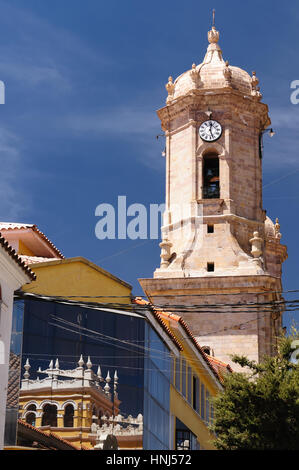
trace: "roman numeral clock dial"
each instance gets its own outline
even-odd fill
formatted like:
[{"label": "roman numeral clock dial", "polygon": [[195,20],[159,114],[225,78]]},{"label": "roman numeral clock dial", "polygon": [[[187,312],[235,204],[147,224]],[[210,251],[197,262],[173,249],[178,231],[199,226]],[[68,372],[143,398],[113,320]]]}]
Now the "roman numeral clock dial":
[{"label": "roman numeral clock dial", "polygon": [[202,140],[209,142],[215,141],[219,139],[222,133],[222,126],[217,121],[213,120],[208,120],[204,122],[200,126],[199,130],[199,134]]}]

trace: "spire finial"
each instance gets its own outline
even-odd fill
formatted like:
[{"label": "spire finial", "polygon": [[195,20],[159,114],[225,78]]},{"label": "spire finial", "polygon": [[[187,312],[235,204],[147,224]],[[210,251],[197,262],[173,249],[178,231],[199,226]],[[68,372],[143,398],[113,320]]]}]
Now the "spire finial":
[{"label": "spire finial", "polygon": [[215,10],[213,10],[213,22],[212,27],[210,31],[208,31],[208,40],[210,44],[214,44],[218,43],[219,39],[219,31],[216,30],[215,23]]},{"label": "spire finial", "polygon": [[24,366],[25,371],[24,376],[25,379],[29,379],[30,373],[29,375],[29,370],[31,367],[29,361],[28,357]]}]

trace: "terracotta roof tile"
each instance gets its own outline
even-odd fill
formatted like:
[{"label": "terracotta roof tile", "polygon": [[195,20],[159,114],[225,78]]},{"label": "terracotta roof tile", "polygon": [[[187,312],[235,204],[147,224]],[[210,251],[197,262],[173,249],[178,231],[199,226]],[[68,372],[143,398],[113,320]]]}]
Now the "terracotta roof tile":
[{"label": "terracotta roof tile", "polygon": [[[18,419],[18,425],[22,426],[35,432],[46,437],[50,437],[55,440],[62,442],[68,446],[73,450],[80,450],[82,446],[77,446],[62,438],[57,434],[50,431],[48,432],[43,431],[20,419]],[[87,450],[86,446],[85,448],[84,446],[83,450]]]},{"label": "terracotta roof tile", "polygon": [[157,308],[149,302],[139,297],[134,300],[141,305],[149,305],[156,314],[163,320],[163,316],[166,319],[171,319],[179,323],[183,327],[187,334],[190,339],[214,374],[221,383],[223,383],[224,373],[227,372],[233,372],[230,366],[206,354],[195,338],[189,327],[182,317],[176,314],[162,310]]},{"label": "terracotta roof tile", "polygon": [[4,222],[0,222],[0,231],[3,230],[17,230],[28,229],[28,228],[32,229],[32,231],[36,232],[54,251],[57,255],[59,259],[64,259],[64,257],[62,253],[58,249],[46,236],[43,232],[39,230],[37,226],[34,224],[16,223]]},{"label": "terracotta roof tile", "polygon": [[140,305],[148,305],[151,311],[154,315],[156,319],[171,339],[176,345],[179,349],[179,350],[183,350],[183,348],[181,344],[172,332],[167,325],[160,316],[157,310],[147,301],[139,297],[136,297],[132,299],[133,303]]}]

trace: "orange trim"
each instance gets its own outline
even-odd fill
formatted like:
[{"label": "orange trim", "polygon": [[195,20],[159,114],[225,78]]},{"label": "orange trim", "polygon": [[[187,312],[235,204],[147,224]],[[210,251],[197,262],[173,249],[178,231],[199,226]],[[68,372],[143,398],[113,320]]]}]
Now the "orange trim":
[{"label": "orange trim", "polygon": [[32,281],[36,280],[36,276],[34,272],[27,265],[17,253],[8,242],[0,233],[0,244],[6,251],[13,260],[22,268]]},{"label": "orange trim", "polygon": [[[220,369],[221,368],[227,371],[232,372],[232,370],[230,366],[216,359],[212,358],[206,354],[198,343],[196,339],[192,333],[189,327],[182,317],[176,314],[170,312],[166,312],[160,309],[158,309],[149,302],[145,300],[140,297],[136,297],[133,301],[140,305],[148,305],[152,311],[155,315],[157,319],[160,318],[164,324],[164,327],[169,330],[168,326],[163,321],[162,317],[173,320],[180,324],[184,329],[196,348],[200,353],[205,361],[219,381],[223,384],[223,377],[216,366],[216,362]],[[174,336],[172,332],[171,331],[171,335]],[[181,345],[180,349],[183,349]],[[214,360],[215,364],[212,364]]]}]

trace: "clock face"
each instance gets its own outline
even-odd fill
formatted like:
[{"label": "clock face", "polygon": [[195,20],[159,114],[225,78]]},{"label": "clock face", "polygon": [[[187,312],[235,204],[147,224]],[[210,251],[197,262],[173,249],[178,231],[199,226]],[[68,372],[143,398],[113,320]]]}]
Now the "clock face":
[{"label": "clock face", "polygon": [[200,126],[199,130],[199,134],[202,140],[209,142],[219,139],[222,133],[222,126],[216,121],[212,120],[208,120],[204,122]]}]

